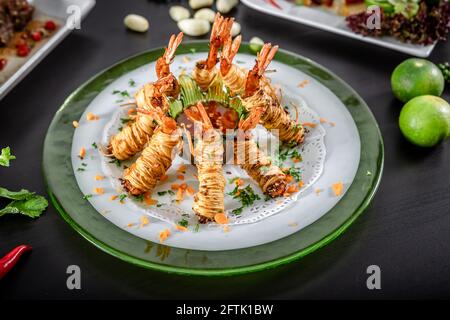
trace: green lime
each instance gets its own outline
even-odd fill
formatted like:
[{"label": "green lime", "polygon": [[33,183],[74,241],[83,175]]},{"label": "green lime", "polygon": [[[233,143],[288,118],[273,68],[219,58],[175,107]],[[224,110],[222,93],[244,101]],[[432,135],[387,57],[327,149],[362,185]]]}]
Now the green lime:
[{"label": "green lime", "polygon": [[440,96],[444,89],[444,79],[442,73],[438,67],[428,60],[415,58],[410,58],[399,64],[394,70],[391,77],[391,84],[392,90],[396,97],[403,102],[406,102],[415,97],[423,95],[431,95]]},{"label": "green lime", "polygon": [[450,106],[446,101],[439,97],[428,95],[416,97],[405,104],[400,114],[399,123],[400,128],[404,136],[412,143],[424,147],[431,147],[443,140],[450,137]]}]

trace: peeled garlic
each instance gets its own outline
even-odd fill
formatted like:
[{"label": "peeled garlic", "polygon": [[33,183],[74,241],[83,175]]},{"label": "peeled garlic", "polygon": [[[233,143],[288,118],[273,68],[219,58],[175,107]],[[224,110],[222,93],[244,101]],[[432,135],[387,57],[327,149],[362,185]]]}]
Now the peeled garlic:
[{"label": "peeled garlic", "polygon": [[194,14],[194,18],[206,20],[212,23],[214,22],[215,14],[216,13],[212,10],[208,8],[204,8],[199,10]]},{"label": "peeled garlic", "polygon": [[181,31],[190,36],[200,36],[206,34],[210,31],[210,24],[207,20],[199,19],[186,19],[178,22],[178,26]]},{"label": "peeled garlic", "polygon": [[258,37],[252,37],[250,41],[250,49],[255,52],[259,51],[262,47],[264,45],[264,41]]},{"label": "peeled garlic", "polygon": [[189,0],[189,4],[191,8],[195,10],[196,9],[202,8],[204,7],[208,7],[212,6],[213,2],[213,0]]},{"label": "peeled garlic", "polygon": [[221,13],[225,14],[229,12],[238,4],[239,0],[217,0],[216,4],[217,10]]},{"label": "peeled garlic", "polygon": [[177,22],[188,18],[190,17],[190,13],[189,10],[181,6],[172,6],[169,10],[169,14],[172,19]]},{"label": "peeled garlic", "polygon": [[240,35],[241,29],[241,25],[235,21],[234,20],[231,30],[231,36],[234,37],[238,35],[239,33]]},{"label": "peeled garlic", "polygon": [[134,14],[129,14],[124,18],[124,22],[125,26],[131,30],[138,32],[146,32],[149,28],[149,23],[147,19],[142,16]]}]

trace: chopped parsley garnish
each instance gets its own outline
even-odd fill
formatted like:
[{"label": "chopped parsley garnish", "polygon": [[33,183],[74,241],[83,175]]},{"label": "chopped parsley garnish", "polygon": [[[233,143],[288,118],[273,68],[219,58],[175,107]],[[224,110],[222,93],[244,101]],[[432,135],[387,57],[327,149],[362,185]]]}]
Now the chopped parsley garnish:
[{"label": "chopped parsley garnish", "polygon": [[271,196],[267,195],[264,196],[264,201],[269,201],[273,199]]},{"label": "chopped parsley garnish", "polygon": [[188,220],[184,219],[180,219],[182,220],[178,221],[178,225],[182,226],[183,227],[187,228],[189,224]]},{"label": "chopped parsley garnish", "polygon": [[264,166],[260,167],[260,172],[264,174],[264,173],[268,172],[269,168],[268,166]]},{"label": "chopped parsley garnish", "polygon": [[292,167],[287,170],[287,173],[293,177],[297,182],[300,182],[302,179],[302,170],[300,168]]},{"label": "chopped parsley garnish", "polygon": [[87,200],[88,199],[92,197],[94,195],[90,194],[87,194],[83,196],[83,199]]},{"label": "chopped parsley garnish", "polygon": [[159,207],[158,208],[164,205],[164,203],[159,203],[155,205],[157,206],[155,207]]},{"label": "chopped parsley garnish", "polygon": [[195,48],[191,48],[189,49],[192,54],[195,54],[196,53],[196,49]]},{"label": "chopped parsley garnish", "polygon": [[108,162],[111,163],[115,163],[119,168],[121,165],[121,161],[118,159],[114,159]]},{"label": "chopped parsley garnish", "polygon": [[131,78],[128,82],[129,86],[134,87],[136,86],[136,82],[132,79]]},{"label": "chopped parsley garnish", "polygon": [[278,166],[282,168],[284,161],[286,161],[288,158],[297,160],[298,161],[302,161],[302,157],[300,153],[299,153],[297,149],[282,149],[276,156],[272,158],[273,163]]},{"label": "chopped parsley garnish", "polygon": [[98,147],[95,141],[94,143],[93,141],[92,146],[93,148],[98,149]]},{"label": "chopped parsley garnish", "polygon": [[175,195],[174,191],[170,190],[165,190],[167,191],[161,191],[156,193],[160,196],[163,196],[167,194],[171,195]]},{"label": "chopped parsley garnish", "polygon": [[0,159],[0,166],[10,167],[10,160],[13,160],[17,158],[13,155],[11,153],[10,147],[6,147],[1,150]]},{"label": "chopped parsley garnish", "polygon": [[80,164],[84,167],[87,167],[87,164],[83,162],[83,163]]},{"label": "chopped parsley garnish", "polygon": [[144,195],[142,194],[140,195],[138,195],[134,196],[134,199],[140,202],[143,202],[144,198]]},{"label": "chopped parsley garnish", "polygon": [[122,194],[120,195],[119,196],[119,201],[122,202],[126,199],[124,198],[127,198],[127,195],[126,194]]},{"label": "chopped parsley garnish", "polygon": [[80,172],[85,171],[85,169],[80,167],[81,168],[77,168],[77,171]]},{"label": "chopped parsley garnish", "polygon": [[252,205],[256,200],[260,200],[260,196],[254,192],[251,186],[252,185],[247,185],[245,188],[239,189],[239,186],[236,186],[232,192],[231,192],[227,194],[233,196],[233,199],[237,199],[241,202],[242,206],[239,208],[233,210],[232,213],[237,215],[241,213],[245,207],[248,207]]},{"label": "chopped parsley garnish", "polygon": [[123,127],[119,127],[118,130],[118,131],[122,131],[123,129]]},{"label": "chopped parsley garnish", "polygon": [[127,90],[119,91],[121,90],[114,90],[112,93],[116,95],[121,95],[119,96],[130,98],[130,95]]},{"label": "chopped parsley garnish", "polygon": [[120,120],[122,124],[124,124],[128,123],[131,119],[129,118],[121,118]]}]

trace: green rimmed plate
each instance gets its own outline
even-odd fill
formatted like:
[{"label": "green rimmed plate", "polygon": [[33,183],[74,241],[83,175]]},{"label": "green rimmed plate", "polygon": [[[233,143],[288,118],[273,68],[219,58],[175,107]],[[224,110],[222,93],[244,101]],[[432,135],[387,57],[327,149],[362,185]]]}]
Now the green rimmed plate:
[{"label": "green rimmed plate", "polygon": [[[277,54],[275,63],[281,64],[306,77],[327,89],[345,108],[359,135],[360,153],[354,177],[346,186],[346,192],[333,207],[317,220],[296,232],[274,241],[241,249],[213,251],[185,249],[157,243],[137,237],[111,223],[84,199],[75,178],[71,156],[74,131],[71,125],[72,121],[79,119],[89,105],[108,85],[131,72],[156,60],[163,53],[161,48],[125,60],[99,74],[75,91],[65,102],[54,118],[47,135],[44,148],[44,172],[52,201],[65,220],[84,237],[103,250],[128,262],[154,269],[185,274],[212,275],[227,275],[260,270],[276,266],[299,258],[328,243],[344,231],[363,211],[372,199],[381,177],[383,162],[383,143],[376,121],[364,101],[345,83],[326,69],[305,58],[282,50]],[[209,46],[204,41],[181,45],[177,52],[178,57],[193,52],[206,52]],[[241,45],[240,55],[253,54],[248,45]],[[309,104],[314,109],[314,103]]]}]

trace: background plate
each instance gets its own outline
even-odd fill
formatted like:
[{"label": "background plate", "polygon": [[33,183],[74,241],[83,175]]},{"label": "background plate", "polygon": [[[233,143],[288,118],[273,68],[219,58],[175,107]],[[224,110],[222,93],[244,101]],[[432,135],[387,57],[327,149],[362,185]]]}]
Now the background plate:
[{"label": "background plate", "polygon": [[95,5],[95,0],[31,0],[30,3],[35,6],[36,11],[35,15],[42,15],[56,18],[64,22],[56,33],[52,35],[46,43],[31,55],[25,63],[11,76],[0,86],[0,99],[5,95],[31,71],[53,48],[57,46],[59,42],[63,40],[72,30],[67,27],[65,23],[67,16],[68,16],[67,9],[71,4],[80,7],[81,19],[83,19]]},{"label": "background plate", "polygon": [[[225,275],[255,271],[285,263],[303,256],[326,244],[344,231],[368,205],[374,194],[381,178],[383,163],[383,143],[376,121],[364,101],[345,83],[326,69],[303,57],[281,50],[277,55],[275,60],[299,70],[312,77],[332,91],[345,106],[353,118],[358,130],[361,141],[360,163],[353,182],[341,200],[324,216],[301,231],[276,241],[249,248],[220,251],[206,251],[175,248],[159,244],[133,236],[110,223],[103,217],[85,200],[76,183],[71,162],[71,147],[74,130],[71,126],[73,119],[78,119],[93,99],[110,83],[125,73],[156,60],[164,52],[161,48],[131,58],[112,67],[90,80],[71,95],[57,113],[50,127],[45,141],[43,165],[49,191],[52,201],[63,217],[73,228],[94,244],[109,253],[124,260],[142,266],[165,271],[187,274],[214,275]],[[181,54],[193,50],[206,52],[208,48],[206,41],[181,45],[177,52]],[[241,53],[253,54],[246,43],[241,46]]]},{"label": "background plate", "polygon": [[355,33],[346,26],[345,18],[336,14],[322,10],[319,8],[314,8],[299,6],[287,1],[279,0],[277,2],[281,7],[281,9],[276,8],[270,4],[265,0],[241,0],[244,4],[253,9],[272,15],[300,23],[306,25],[366,42],[419,57],[428,57],[431,53],[435,46],[435,43],[427,46],[405,43],[399,41],[391,37],[384,37],[380,38],[370,37],[366,37]]}]

